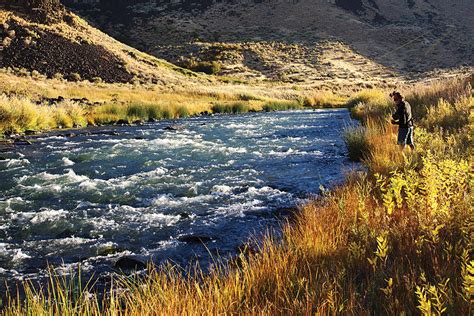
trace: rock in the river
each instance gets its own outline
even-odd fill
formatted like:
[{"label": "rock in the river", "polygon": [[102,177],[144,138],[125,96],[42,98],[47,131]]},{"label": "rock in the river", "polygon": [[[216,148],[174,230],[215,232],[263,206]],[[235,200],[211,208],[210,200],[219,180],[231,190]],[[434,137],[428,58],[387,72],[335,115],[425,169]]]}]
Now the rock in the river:
[{"label": "rock in the river", "polygon": [[129,123],[127,120],[121,119],[117,121],[116,124],[117,125],[128,125]]},{"label": "rock in the river", "polygon": [[65,230],[60,233],[59,232],[56,236],[55,235],[56,239],[60,239],[69,238],[73,236],[75,234],[69,229],[65,229]]},{"label": "rock in the river", "polygon": [[37,131],[33,130],[27,130],[23,133],[26,135],[34,135],[38,133]]},{"label": "rock in the river", "polygon": [[137,125],[144,125],[144,121],[142,120],[136,120],[132,122],[132,124]]},{"label": "rock in the river", "polygon": [[188,219],[192,216],[187,212],[181,212],[179,215],[181,219]]},{"label": "rock in the river", "polygon": [[146,268],[146,264],[143,262],[139,260],[132,257],[121,257],[115,262],[114,266],[116,269],[125,270],[142,270]]},{"label": "rock in the river", "polygon": [[214,238],[207,236],[188,235],[186,235],[178,237],[178,240],[184,242],[192,244],[200,244],[213,241],[214,239]]},{"label": "rock in the river", "polygon": [[14,141],[15,145],[32,145],[32,142],[28,140],[23,138],[18,138],[20,139],[15,139]]},{"label": "rock in the river", "polygon": [[185,129],[186,128],[185,125],[175,124],[173,125],[171,125],[164,128],[165,130],[174,131],[181,131]]}]

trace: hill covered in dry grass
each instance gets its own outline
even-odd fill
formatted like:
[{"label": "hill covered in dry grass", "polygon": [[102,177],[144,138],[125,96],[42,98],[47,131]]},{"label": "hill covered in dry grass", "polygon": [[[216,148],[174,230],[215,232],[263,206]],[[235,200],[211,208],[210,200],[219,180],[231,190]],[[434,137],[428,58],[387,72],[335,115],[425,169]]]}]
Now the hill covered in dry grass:
[{"label": "hill covered in dry grass", "polygon": [[455,1],[427,0],[394,1],[382,0],[349,0],[243,1],[159,1],[125,0],[121,1],[101,0],[91,2],[63,0],[71,8],[109,34],[132,46],[154,55],[185,66],[200,61],[210,62],[215,61],[222,64],[222,75],[258,80],[279,80],[298,84],[315,82],[336,87],[342,84],[369,84],[383,86],[435,74],[439,69],[444,70],[465,66],[472,66],[474,48],[472,43],[474,22],[472,16],[473,2],[468,0]]}]

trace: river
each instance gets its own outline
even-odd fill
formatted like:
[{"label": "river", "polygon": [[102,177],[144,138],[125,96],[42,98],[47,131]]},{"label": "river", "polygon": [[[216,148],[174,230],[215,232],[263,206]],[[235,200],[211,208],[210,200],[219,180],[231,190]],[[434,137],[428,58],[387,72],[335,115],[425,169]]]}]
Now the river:
[{"label": "river", "polygon": [[[343,180],[345,171],[355,167],[348,161],[342,135],[343,128],[352,123],[347,109],[335,110],[296,111],[190,118],[175,122],[164,121],[131,127],[104,127],[89,132],[81,131],[74,137],[48,135],[37,138],[33,145],[17,147],[0,155],[0,282],[44,276],[48,263],[68,269],[80,263],[84,271],[106,274],[114,271],[114,263],[123,256],[159,263],[169,260],[184,265],[196,259],[206,265],[214,254],[233,255],[248,238],[278,224],[286,209],[302,203],[320,190],[321,185],[328,187]],[[173,122],[186,127],[180,131],[164,130]]]}]

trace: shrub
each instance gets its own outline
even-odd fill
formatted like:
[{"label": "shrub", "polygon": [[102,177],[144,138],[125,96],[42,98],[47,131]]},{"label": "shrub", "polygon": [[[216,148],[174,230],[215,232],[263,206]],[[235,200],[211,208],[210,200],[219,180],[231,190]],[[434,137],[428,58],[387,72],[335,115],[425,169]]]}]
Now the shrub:
[{"label": "shrub", "polygon": [[242,93],[238,95],[238,99],[242,101],[248,101],[257,100],[255,101],[261,100],[261,98],[252,94],[244,93]]},{"label": "shrub", "polygon": [[292,110],[301,109],[302,107],[298,101],[289,101],[283,100],[285,101],[270,101],[264,104],[262,108],[263,110],[267,112],[271,111],[275,111]]},{"label": "shrub", "polygon": [[390,100],[388,95],[384,91],[372,89],[368,90],[363,90],[357,93],[346,102],[345,106],[351,108],[359,104],[365,104],[368,106],[374,106],[376,105],[385,107],[390,104]]},{"label": "shrub", "polygon": [[133,104],[128,106],[126,112],[126,116],[132,120],[137,119],[148,119],[150,106],[149,105],[141,104]]},{"label": "shrub", "polygon": [[188,117],[189,116],[189,112],[187,107],[185,106],[181,106],[176,109],[175,117],[180,118]]},{"label": "shrub", "polygon": [[322,91],[313,94],[309,96],[304,97],[303,102],[304,107],[315,107],[330,108],[341,107],[346,105],[346,98],[336,95],[329,91]]},{"label": "shrub", "polygon": [[363,126],[358,126],[354,127],[349,127],[344,130],[343,136],[347,147],[348,153],[350,160],[355,161],[360,161],[368,156],[369,151],[370,153],[370,148],[367,137],[367,128]]},{"label": "shrub", "polygon": [[166,119],[172,119],[174,117],[173,114],[173,113],[170,108],[166,107],[167,108],[163,108],[160,113],[161,113],[161,118]]},{"label": "shrub", "polygon": [[222,68],[221,64],[215,61],[210,62],[204,61],[191,61],[185,65],[184,66],[189,69],[195,72],[200,72],[205,73],[210,75],[214,75],[218,74],[221,70]]},{"label": "shrub", "polygon": [[241,113],[245,113],[249,111],[249,107],[248,104],[240,102],[236,102],[232,103],[227,103],[229,104],[221,103],[217,103],[212,106],[211,110],[215,113],[227,113],[229,114],[234,113],[232,114]]},{"label": "shrub", "polygon": [[472,105],[472,100],[465,98],[455,101],[455,103],[450,103],[444,99],[442,97],[436,105],[427,108],[427,113],[426,118],[421,121],[421,124],[431,131],[437,128],[440,128],[446,131],[451,131],[461,129],[469,123],[469,117]]},{"label": "shrub", "polygon": [[160,107],[156,105],[157,106],[152,105],[147,107],[147,118],[150,119],[159,119],[164,118],[163,111]]},{"label": "shrub", "polygon": [[30,129],[34,130],[52,127],[54,127],[54,122],[52,122],[52,117],[49,107],[35,104],[25,97],[21,97],[0,95],[0,133],[9,132],[21,132]]},{"label": "shrub", "polygon": [[89,120],[95,124],[101,125],[110,124],[115,122],[119,120],[120,118],[118,115],[109,113],[95,113],[91,115]]},{"label": "shrub", "polygon": [[72,81],[77,82],[82,80],[81,75],[78,73],[71,73],[68,77],[69,80]]},{"label": "shrub", "polygon": [[56,105],[56,109],[54,111],[54,119],[58,128],[72,128],[74,124],[74,122],[70,116],[69,115],[67,110],[66,109]]},{"label": "shrub", "polygon": [[[74,102],[69,101],[65,101],[57,105],[60,107],[64,108],[64,109],[69,117],[72,121],[72,126],[77,127],[83,127],[87,125],[86,114],[86,112],[83,106]],[[65,126],[67,125],[62,125]]]}]

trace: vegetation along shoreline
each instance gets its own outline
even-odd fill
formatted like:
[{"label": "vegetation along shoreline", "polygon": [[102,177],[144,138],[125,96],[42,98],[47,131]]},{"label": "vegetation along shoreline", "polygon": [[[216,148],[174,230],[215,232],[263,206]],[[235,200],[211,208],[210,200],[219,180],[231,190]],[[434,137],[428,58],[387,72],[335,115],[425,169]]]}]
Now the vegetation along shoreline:
[{"label": "vegetation along shoreline", "polygon": [[472,259],[473,209],[470,203],[472,195],[473,102],[472,77],[437,83],[431,86],[416,87],[407,95],[416,123],[416,151],[401,153],[395,142],[395,129],[388,121],[391,105],[384,91],[366,91],[351,98],[353,116],[361,121],[362,125],[346,131],[345,137],[352,159],[362,159],[368,172],[349,175],[345,183],[302,207],[292,224],[284,226],[278,242],[269,234],[256,252],[242,253],[234,263],[217,265],[208,275],[195,268],[195,274],[185,276],[179,268],[172,265],[150,267],[146,276],[134,278],[118,277],[110,295],[104,297],[68,282],[54,272],[49,284],[40,292],[25,282],[26,300],[13,298],[4,304],[3,315],[36,314],[103,314],[107,315],[169,314],[329,314],[337,313],[370,314],[421,313],[427,315],[446,313],[464,315],[472,313],[471,291],[473,286],[474,263]]}]

